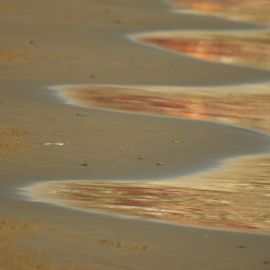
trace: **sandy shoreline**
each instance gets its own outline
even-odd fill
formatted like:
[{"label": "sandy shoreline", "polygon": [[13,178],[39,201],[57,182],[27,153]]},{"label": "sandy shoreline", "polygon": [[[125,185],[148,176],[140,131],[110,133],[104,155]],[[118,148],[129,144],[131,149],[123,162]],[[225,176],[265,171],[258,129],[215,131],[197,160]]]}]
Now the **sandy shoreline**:
[{"label": "sandy shoreline", "polygon": [[[207,150],[214,163],[215,155],[221,155],[225,149],[214,147],[222,142],[227,143],[229,157],[236,147],[237,151],[257,151],[257,142],[263,149],[267,140],[249,131],[247,141],[240,140],[247,131],[207,123],[201,124],[195,121],[166,120],[156,117],[143,117],[74,107],[59,103],[51,93],[45,89],[47,85],[74,84],[173,85],[192,86],[253,83],[269,80],[269,72],[249,68],[225,66],[220,64],[206,63],[182,56],[178,58],[174,54],[166,53],[133,43],[127,38],[128,34],[167,29],[177,30],[190,29],[258,29],[259,26],[210,17],[170,13],[166,5],[157,1],[108,0],[40,2],[29,0],[23,3],[15,0],[7,6],[0,2],[1,37],[0,64],[1,73],[0,122],[7,130],[30,134],[19,138],[29,151],[17,152],[13,150],[10,157],[0,157],[1,170],[0,217],[1,239],[10,234],[1,244],[0,267],[10,270],[17,269],[170,269],[220,269],[265,269],[269,263],[269,236],[180,227],[99,215],[90,215],[41,203],[22,201],[11,195],[15,188],[25,186],[36,181],[55,179],[124,178],[131,174],[149,178],[166,176],[173,171],[193,171],[195,161],[204,168],[205,162],[201,157]],[[178,135],[184,135],[192,143],[199,132],[204,135],[195,146],[182,151],[170,143]],[[157,167],[161,154],[168,157],[167,166]],[[62,142],[64,146],[44,146],[48,143]],[[137,158],[143,154],[148,161],[143,163]],[[181,167],[174,161],[176,157],[181,163]],[[185,155],[189,152],[190,161]]]},{"label": "sandy shoreline", "polygon": [[204,1],[176,0],[167,0],[166,2],[174,8],[175,8],[175,12],[185,12],[208,16],[214,16],[221,17],[237,21],[243,21],[264,24],[269,25],[269,15],[268,17],[269,9],[268,2],[265,0],[258,0],[255,5],[253,1],[246,1],[241,0],[236,3],[234,2],[226,2],[203,0]]},{"label": "sandy shoreline", "polygon": [[270,59],[269,48],[269,29],[258,31],[251,30],[247,31],[240,30],[222,31],[158,31],[131,35],[130,38],[141,45],[146,45],[169,52],[174,52],[179,55],[183,55],[204,61],[219,63],[226,65],[235,66],[233,65],[255,68],[265,70],[270,70],[269,59]]},{"label": "sandy shoreline", "polygon": [[[226,162],[221,167],[187,177],[167,179],[160,181],[134,181],[130,180],[116,181],[95,181],[94,179],[86,181],[53,181],[38,183],[18,190],[19,194],[31,201],[48,203],[53,205],[91,212],[100,212],[125,216],[138,217],[162,221],[174,224],[187,225],[216,229],[225,229],[270,234],[270,214],[268,207],[270,193],[268,175],[269,154],[237,158]],[[253,206],[249,205],[251,201],[256,202]]]},{"label": "sandy shoreline", "polygon": [[[203,87],[185,87],[125,85],[90,85],[63,85],[53,86],[49,88],[57,93],[57,96],[62,103],[76,106],[120,112],[129,112],[135,114],[157,115],[183,119],[206,121],[221,124],[249,129],[269,135],[270,131],[270,112],[268,100],[270,95],[269,91],[270,83],[261,83],[252,85],[244,84],[237,86]],[[256,109],[256,115],[253,114]]]}]

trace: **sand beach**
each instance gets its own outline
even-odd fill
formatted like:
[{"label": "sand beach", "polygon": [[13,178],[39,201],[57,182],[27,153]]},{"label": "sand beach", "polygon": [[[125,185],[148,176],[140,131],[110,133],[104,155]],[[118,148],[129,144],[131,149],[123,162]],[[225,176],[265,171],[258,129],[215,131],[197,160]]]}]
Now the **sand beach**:
[{"label": "sand beach", "polygon": [[[235,269],[255,270],[268,269],[270,264],[269,157],[269,116],[269,35],[267,17],[255,15],[226,17],[221,11],[214,15],[197,12],[181,12],[168,2],[153,0],[127,0],[53,1],[13,0],[8,2],[0,1],[1,40],[0,51],[0,186],[0,269],[10,270],[101,269],[201,269]],[[182,50],[174,50],[169,46],[164,48],[137,39],[154,36],[171,39],[176,32],[178,41],[183,33],[196,41],[191,47],[196,49],[202,33],[211,33],[207,38],[220,42],[220,33],[227,33],[239,46],[239,38],[235,33],[251,33],[252,39],[245,35],[240,40],[249,49],[226,51],[214,51],[213,58],[201,57],[213,52],[206,41],[199,57]],[[262,45],[264,54],[248,60],[244,53],[236,57],[239,52],[252,52]],[[231,57],[229,62],[219,61],[225,53]]]}]

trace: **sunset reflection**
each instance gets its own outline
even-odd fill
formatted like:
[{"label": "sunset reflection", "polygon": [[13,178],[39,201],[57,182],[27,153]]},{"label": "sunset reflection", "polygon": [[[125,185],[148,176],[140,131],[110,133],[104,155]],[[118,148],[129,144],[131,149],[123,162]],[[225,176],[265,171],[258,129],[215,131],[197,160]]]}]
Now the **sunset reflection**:
[{"label": "sunset reflection", "polygon": [[85,86],[79,86],[61,87],[61,93],[67,98],[79,105],[97,108],[117,110],[129,112],[135,112],[170,116],[174,117],[223,123],[257,130],[265,133],[270,134],[270,84],[263,84],[261,85],[232,87],[204,88],[185,88],[155,87],[151,88],[143,87]]},{"label": "sunset reflection", "polygon": [[270,5],[269,0],[259,0],[255,1],[249,0],[196,0],[169,0],[170,3],[181,10],[183,9],[190,10],[198,11],[206,14],[220,16],[234,20],[243,21],[247,21],[259,23],[270,23]]},{"label": "sunset reflection", "polygon": [[[269,165],[270,155],[247,156],[231,160],[218,167],[211,170],[184,177],[167,179],[167,181],[127,181],[89,182],[71,181],[63,182],[55,181],[34,186],[30,191],[33,198],[42,198],[44,201],[88,211],[99,211],[107,213],[151,219],[177,224],[223,229],[268,233],[270,229],[269,220]],[[245,85],[230,87],[180,87],[97,85],[60,86],[54,87],[68,103],[85,107],[114,110],[125,112],[132,112],[220,123],[253,129],[270,135],[270,84],[266,84]]]},{"label": "sunset reflection", "polygon": [[32,188],[31,192],[33,197],[42,198],[46,201],[90,211],[99,211],[130,216],[134,216],[180,224],[205,227],[257,232],[270,232],[270,224],[269,197],[270,187],[268,182],[270,158],[267,154],[263,156],[249,157],[242,158],[227,164],[222,168],[183,178],[179,181],[166,182],[105,182],[61,181],[49,182]]},{"label": "sunset reflection", "polygon": [[226,64],[233,64],[269,70],[270,68],[270,32],[265,31],[253,32],[197,32],[194,31],[190,32],[167,32],[153,33],[138,35],[138,40],[141,42],[158,47],[185,54],[192,57],[208,61]]}]

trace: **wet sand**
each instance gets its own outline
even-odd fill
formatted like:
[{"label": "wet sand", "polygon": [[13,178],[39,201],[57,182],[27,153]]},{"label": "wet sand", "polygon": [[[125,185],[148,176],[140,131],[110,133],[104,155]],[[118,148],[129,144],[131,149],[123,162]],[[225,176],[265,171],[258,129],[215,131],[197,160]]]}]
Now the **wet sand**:
[{"label": "wet sand", "polygon": [[[222,17],[238,21],[246,21],[248,22],[253,21],[259,23],[269,24],[270,20],[268,15],[270,10],[269,3],[267,0],[259,0],[255,2],[250,0],[229,1],[209,0],[199,0],[195,1],[191,0],[167,0],[168,4],[170,4],[174,7],[179,8],[178,11],[181,12],[194,12],[200,14],[216,16]],[[184,9],[184,11],[181,10]]]},{"label": "wet sand", "polygon": [[[183,172],[183,162],[179,163],[180,157],[174,157],[178,164],[178,177],[169,178],[169,173],[157,182],[139,178],[139,184],[131,180],[97,182],[92,177],[88,181],[53,181],[36,184],[24,189],[23,194],[31,200],[45,202],[81,210],[94,211],[147,218],[172,223],[221,229],[226,229],[259,232],[270,232],[270,214],[268,210],[269,198],[268,181],[269,167],[269,154],[264,156],[256,155],[243,158],[239,157],[232,160],[223,162],[223,166],[201,173],[194,174],[188,177],[180,177]],[[269,85],[267,83],[256,85],[244,85],[236,87],[202,88],[153,87],[94,85],[76,85],[52,87],[66,103],[83,107],[107,109],[113,111],[131,112],[143,116],[149,114],[165,116],[171,116],[188,119],[210,121],[220,123],[231,124],[256,130],[269,134]],[[174,137],[170,142],[173,147],[180,150],[187,161],[191,149],[203,143],[200,139],[194,144],[189,144],[186,140],[187,136]],[[220,134],[227,139],[222,144],[223,154],[227,153],[225,149],[232,151],[228,146],[233,146],[234,150],[240,150],[238,140],[237,147],[224,131]],[[168,166],[172,161],[162,160],[154,163],[158,167]],[[261,150],[269,153],[269,140],[267,140]],[[137,158],[141,163],[148,162],[148,157],[142,155]],[[244,130],[240,140],[247,139],[248,130]],[[210,137],[214,150],[218,149],[219,145],[214,143],[214,137]],[[252,144],[259,145],[256,141],[245,144],[245,150]],[[211,155],[209,149],[203,159],[209,159]],[[215,155],[216,162],[220,158],[219,164],[223,157]],[[187,147],[189,153],[182,152]],[[251,201],[256,201],[255,205],[250,205]],[[197,170],[200,164],[196,162]],[[235,140],[237,135],[234,129]]]},{"label": "wet sand", "polygon": [[0,158],[3,158],[11,156],[15,154],[22,154],[28,151],[31,151],[31,146],[30,148],[25,139],[31,135],[27,132],[1,125],[0,128],[0,136],[1,140],[0,149]]},{"label": "wet sand", "polygon": [[[177,118],[213,122],[251,129],[270,135],[270,108],[269,104],[270,94],[270,83],[261,83],[261,84],[220,87],[188,87],[152,86],[90,85],[67,85],[51,87],[51,89],[57,91],[61,100],[68,104],[92,108],[108,109],[114,111],[130,112],[139,114],[141,113],[164,116],[169,116]],[[178,142],[181,143],[181,137]]]},{"label": "wet sand", "polygon": [[[237,148],[234,154],[259,150],[256,144],[264,148],[266,142],[261,134],[213,124],[102,111],[71,106],[59,103],[52,92],[47,90],[46,86],[64,84],[83,84],[166,85],[223,85],[237,83],[257,83],[269,78],[269,71],[207,63],[181,56],[176,59],[175,55],[135,44],[126,38],[126,34],[165,29],[188,29],[219,30],[260,28],[255,25],[215,18],[174,14],[166,11],[167,5],[154,1],[113,1],[103,0],[87,2],[83,1],[39,2],[28,0],[24,2],[12,1],[9,8],[0,13],[2,50],[0,55],[1,85],[0,121],[2,126],[19,134],[26,132],[27,136],[21,136],[18,142],[33,150],[20,152],[10,149],[10,156],[1,157],[1,186],[0,207],[1,233],[7,229],[16,241],[6,240],[1,247],[0,267],[7,269],[161,269],[167,268],[209,269],[209,265],[215,269],[265,269],[269,263],[269,237],[264,235],[199,229],[133,220],[98,214],[88,214],[43,203],[31,202],[19,199],[15,190],[36,182],[59,179],[123,179],[131,175],[150,178],[161,177],[173,172],[184,174],[194,170],[194,162],[205,168],[204,155],[207,151],[211,157],[223,155],[223,146],[216,152],[214,145],[222,145],[228,139],[222,136],[226,130]],[[175,147],[171,140],[183,134],[191,144],[185,152]],[[157,166],[161,155],[168,157],[167,166]],[[203,134],[201,142],[193,144],[198,133]],[[146,163],[138,159],[142,154],[148,159]],[[171,162],[177,157],[182,165]],[[46,145],[46,143],[64,143],[61,145]],[[185,163],[187,152],[190,160]],[[16,138],[12,132],[10,136],[12,140]],[[39,257],[32,259],[33,252]],[[252,147],[245,151],[246,144]],[[234,151],[229,149],[228,156]],[[248,141],[242,140],[247,135]],[[148,15],[151,10],[151,21]]]},{"label": "wet sand", "polygon": [[[236,158],[208,172],[194,174],[189,177],[180,177],[183,172],[179,165],[178,177],[170,179],[169,174],[158,182],[141,179],[139,183],[130,180],[98,182],[93,178],[88,181],[58,181],[36,184],[25,189],[22,193],[31,200],[42,201],[80,210],[93,211],[140,217],[173,223],[214,228],[258,232],[270,232],[270,214],[268,210],[269,198],[268,181],[269,167],[269,154],[264,156],[256,155],[252,157]],[[95,85],[75,85],[50,87],[57,92],[61,99],[68,104],[92,108],[99,108],[114,111],[130,112],[140,114],[149,114],[215,122],[245,127],[269,134],[269,84],[245,85],[230,87],[179,88],[175,87],[155,87]],[[177,136],[170,142],[180,149],[183,155],[183,147],[190,146],[186,141],[185,136]],[[154,163],[160,167],[167,166],[167,161]],[[269,141],[264,144],[265,152],[269,151]],[[141,155],[138,159],[143,163],[148,159]],[[228,146],[223,141],[222,146],[225,150]],[[255,205],[250,205],[251,201],[256,201]],[[242,140],[248,135],[243,133]],[[218,149],[218,145],[214,145],[214,149]],[[209,153],[203,157],[209,158]],[[227,140],[230,138],[223,133]],[[226,141],[232,146],[233,142]],[[197,141],[197,145],[203,142]],[[191,153],[185,153],[185,157]]]},{"label": "wet sand", "polygon": [[268,29],[263,31],[200,31],[160,31],[131,35],[131,39],[143,44],[179,53],[202,60],[230,65],[237,65],[270,70],[270,55],[269,51],[270,45],[270,33]]},{"label": "wet sand", "polygon": [[270,213],[268,205],[270,200],[269,175],[269,155],[257,155],[252,157],[238,158],[226,163],[220,168],[186,177],[169,179],[160,182],[148,181],[135,182],[131,180],[119,182],[115,181],[97,182],[93,180],[89,181],[54,181],[46,183],[37,184],[21,190],[22,194],[34,201],[40,201],[80,210],[92,211],[139,217],[176,224],[203,227],[214,229],[226,229],[238,231],[248,231],[258,233],[270,233]]},{"label": "wet sand", "polygon": [[42,265],[42,255],[37,252],[29,252],[20,250],[17,245],[30,234],[34,234],[42,228],[38,225],[23,221],[24,220],[10,219],[0,219],[0,235],[1,239],[0,248],[0,262],[1,268],[4,267],[3,269],[34,269],[49,270],[53,268]]}]

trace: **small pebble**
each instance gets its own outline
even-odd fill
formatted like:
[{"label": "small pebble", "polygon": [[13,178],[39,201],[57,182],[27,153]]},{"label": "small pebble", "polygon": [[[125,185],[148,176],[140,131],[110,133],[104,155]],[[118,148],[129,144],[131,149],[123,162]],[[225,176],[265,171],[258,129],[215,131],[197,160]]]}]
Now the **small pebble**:
[{"label": "small pebble", "polygon": [[180,142],[181,141],[176,139],[172,141],[174,144],[179,144]]},{"label": "small pebble", "polygon": [[239,245],[237,248],[241,249],[245,249],[247,247],[243,245]]},{"label": "small pebble", "polygon": [[29,44],[33,46],[34,44],[35,46],[35,43],[32,39],[31,41],[30,39]]},{"label": "small pebble", "polygon": [[269,260],[265,260],[264,262],[263,260],[263,264],[267,265],[270,264],[270,261]]},{"label": "small pebble", "polygon": [[144,160],[146,158],[142,157],[138,157],[139,160]]},{"label": "small pebble", "polygon": [[143,245],[141,249],[144,250],[148,250],[149,248],[146,244],[144,247]]},{"label": "small pebble", "polygon": [[83,167],[87,167],[89,165],[85,163],[84,163],[80,165]]},{"label": "small pebble", "polygon": [[165,164],[162,162],[157,162],[155,163],[157,166],[161,166]]}]

